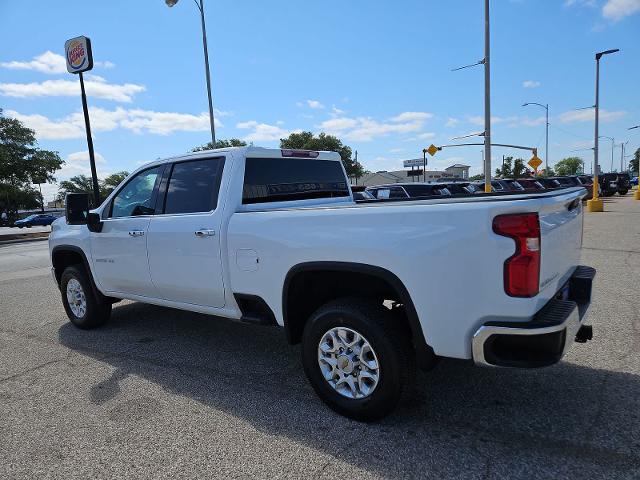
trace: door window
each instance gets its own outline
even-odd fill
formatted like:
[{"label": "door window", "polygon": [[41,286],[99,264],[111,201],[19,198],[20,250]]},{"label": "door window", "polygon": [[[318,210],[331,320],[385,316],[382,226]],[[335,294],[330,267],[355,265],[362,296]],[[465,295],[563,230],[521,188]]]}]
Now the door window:
[{"label": "door window", "polygon": [[164,214],[172,214],[206,212],[216,210],[220,184],[224,162],[224,157],[175,163],[168,184],[164,210]]},{"label": "door window", "polygon": [[110,217],[114,218],[144,215],[151,215],[155,213],[154,205],[155,201],[155,194],[161,175],[162,170],[164,166],[162,165],[157,167],[151,168],[138,173],[129,181],[124,186],[115,196],[112,202]]}]

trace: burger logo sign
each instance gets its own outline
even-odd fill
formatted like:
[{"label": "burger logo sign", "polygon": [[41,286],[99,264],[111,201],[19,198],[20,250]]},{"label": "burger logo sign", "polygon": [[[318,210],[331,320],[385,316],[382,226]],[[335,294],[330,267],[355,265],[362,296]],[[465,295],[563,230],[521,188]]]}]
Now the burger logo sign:
[{"label": "burger logo sign", "polygon": [[91,70],[93,66],[93,62],[91,48],[91,43],[88,37],[81,36],[79,37],[73,38],[65,42],[65,55],[68,73],[80,73],[86,71]]}]

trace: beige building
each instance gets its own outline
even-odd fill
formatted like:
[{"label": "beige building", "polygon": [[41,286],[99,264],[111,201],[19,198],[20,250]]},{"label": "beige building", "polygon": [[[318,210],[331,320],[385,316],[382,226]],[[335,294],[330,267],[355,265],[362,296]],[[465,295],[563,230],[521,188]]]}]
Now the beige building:
[{"label": "beige building", "polygon": [[421,182],[425,181],[429,183],[441,181],[441,179],[449,179],[453,178],[462,179],[468,179],[470,166],[461,164],[454,164],[443,171],[427,170],[426,175],[423,180],[422,169],[408,169],[396,171],[380,171],[367,174],[357,179],[351,178],[352,184],[370,186],[396,183],[417,182]]}]

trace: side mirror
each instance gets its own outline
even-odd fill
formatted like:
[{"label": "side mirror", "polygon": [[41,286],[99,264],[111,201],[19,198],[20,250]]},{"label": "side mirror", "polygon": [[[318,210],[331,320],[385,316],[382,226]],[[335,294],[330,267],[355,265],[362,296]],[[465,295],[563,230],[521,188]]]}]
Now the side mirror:
[{"label": "side mirror", "polygon": [[65,213],[67,224],[72,225],[82,225],[87,224],[89,215],[89,196],[85,193],[68,193],[65,198]]},{"label": "side mirror", "polygon": [[93,232],[101,232],[103,224],[99,214],[95,213],[90,213],[89,208],[89,196],[85,193],[70,193],[66,195],[65,202],[65,212],[67,224],[72,225],[87,225],[88,229]]}]

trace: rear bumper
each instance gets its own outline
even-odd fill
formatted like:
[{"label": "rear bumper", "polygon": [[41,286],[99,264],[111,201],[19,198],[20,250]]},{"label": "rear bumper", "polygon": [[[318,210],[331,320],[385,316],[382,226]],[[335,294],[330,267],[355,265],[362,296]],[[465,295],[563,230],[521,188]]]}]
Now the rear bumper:
[{"label": "rear bumper", "polygon": [[[489,322],[481,326],[474,335],[472,341],[472,352],[474,361],[477,365],[528,368],[542,367],[556,363],[563,357],[583,326],[583,322],[591,300],[592,283],[595,276],[595,269],[585,266],[579,266],[562,289],[528,322]],[[584,341],[586,335],[580,335],[580,340]]]}]

